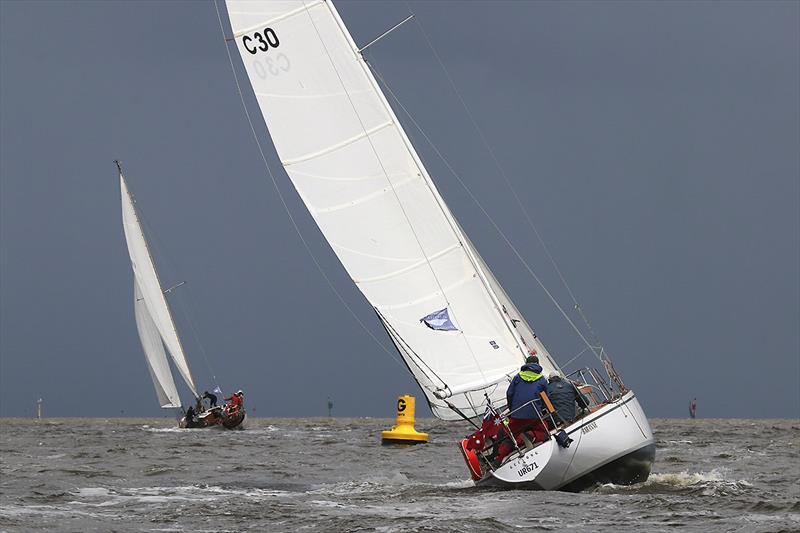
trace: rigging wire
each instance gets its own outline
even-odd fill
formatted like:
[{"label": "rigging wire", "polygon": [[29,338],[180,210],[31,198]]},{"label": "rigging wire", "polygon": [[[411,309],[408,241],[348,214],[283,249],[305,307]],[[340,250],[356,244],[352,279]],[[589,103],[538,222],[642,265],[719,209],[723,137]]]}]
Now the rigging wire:
[{"label": "rigging wire", "polygon": [[565,368],[567,367],[584,353],[585,353],[587,349],[590,349],[588,347],[584,347],[581,351],[565,363],[564,363],[563,367]]},{"label": "rigging wire", "polygon": [[532,268],[496,222],[490,215],[453,167],[447,158],[443,155],[407,109],[397,97],[387,82],[380,74],[378,70],[372,67],[378,77],[383,83],[387,91],[438,156],[475,204],[488,220],[500,236],[555,306],[580,338],[592,351],[597,356],[592,345],[537,275]]},{"label": "rigging wire", "polygon": [[[572,300],[575,309],[581,317],[594,340],[597,341],[597,337],[582,309],[574,293],[549,249],[525,207],[519,195],[515,189],[480,127],[440,56],[433,45],[419,18],[415,17],[415,21],[424,39],[445,75],[461,105],[464,109],[468,117],[511,193],[516,203],[543,249],[546,255]],[[589,346],[594,354],[599,357],[594,347]],[[410,9],[406,1],[406,6]]]},{"label": "rigging wire", "polygon": [[[396,330],[382,314],[377,307],[373,307],[375,311],[387,332],[392,339],[397,348],[402,350],[415,365],[425,374],[429,372],[444,385],[442,389],[447,388],[447,384],[416,352],[399,334]],[[402,344],[394,340],[394,336],[402,342]],[[413,354],[413,359],[409,354]],[[435,392],[433,389],[431,392]]]},{"label": "rigging wire", "polygon": [[354,319],[382,350],[388,354],[397,364],[405,368],[405,366],[392,351],[388,349],[364,323],[358,316],[334,285],[332,281],[325,272],[302,233],[287,203],[268,162],[263,148],[244,98],[238,75],[236,71],[228,43],[230,42],[225,36],[225,31],[217,0],[213,1],[227,55],[238,93],[252,134],[269,177],[285,211],[294,229],[319,272],[342,305],[346,308]]}]

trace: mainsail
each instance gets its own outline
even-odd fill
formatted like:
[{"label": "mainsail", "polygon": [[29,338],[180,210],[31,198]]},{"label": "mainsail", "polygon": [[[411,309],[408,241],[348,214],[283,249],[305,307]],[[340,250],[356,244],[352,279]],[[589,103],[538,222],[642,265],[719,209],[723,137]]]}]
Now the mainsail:
[{"label": "mainsail", "polygon": [[[503,404],[507,381],[518,369],[530,348],[537,347],[547,372],[557,368],[495,279],[450,212],[330,0],[226,0],[233,35],[265,121],[286,172],[312,216],[356,285],[370,302],[424,392],[435,415],[448,421],[464,415],[471,417],[482,415],[487,399]],[[431,315],[449,327],[431,326]]]},{"label": "mainsail", "polygon": [[137,327],[157,394],[162,407],[180,407],[180,401],[164,350],[165,345],[176,367],[193,394],[197,397],[197,391],[165,297],[135,208],[133,200],[120,168],[120,181],[123,227],[134,274],[135,311]]}]

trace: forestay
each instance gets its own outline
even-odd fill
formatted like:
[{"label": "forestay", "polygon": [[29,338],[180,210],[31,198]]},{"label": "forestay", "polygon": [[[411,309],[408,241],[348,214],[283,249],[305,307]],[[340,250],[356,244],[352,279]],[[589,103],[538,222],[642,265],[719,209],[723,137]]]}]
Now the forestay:
[{"label": "forestay", "polygon": [[[314,0],[251,1],[226,0],[233,35],[265,121],[284,168],[309,211],[354,282],[376,310],[416,379],[420,383],[436,416],[447,420],[460,417],[448,408],[448,402],[470,417],[483,414],[486,394],[497,404],[503,404],[508,379],[519,369],[526,352],[517,329],[492,288],[493,278],[460,230],[330,1]],[[443,310],[455,329],[429,327],[421,319]]]},{"label": "forestay", "polygon": [[165,368],[160,359],[163,359],[163,348],[155,349],[156,342],[152,330],[154,328],[167,348],[176,367],[193,394],[197,396],[196,388],[167,303],[134,206],[132,197],[123,176],[120,171],[120,180],[123,226],[134,274],[135,293],[141,295],[136,297],[136,311],[137,325],[151,372],[157,382],[156,389],[163,406],[165,402],[161,392],[172,403],[176,402],[180,405],[168,365]]}]

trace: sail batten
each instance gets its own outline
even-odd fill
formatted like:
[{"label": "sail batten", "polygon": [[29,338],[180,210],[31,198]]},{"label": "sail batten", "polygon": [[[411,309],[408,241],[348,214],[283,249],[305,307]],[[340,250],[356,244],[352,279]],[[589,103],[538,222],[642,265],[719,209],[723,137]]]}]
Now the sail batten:
[{"label": "sail batten", "polygon": [[[136,289],[135,301],[137,318],[137,324],[145,353],[152,372],[154,365],[160,369],[156,374],[158,379],[157,394],[161,400],[160,386],[168,397],[176,387],[168,366],[162,369],[163,346],[165,345],[175,366],[194,396],[198,396],[195,384],[167,302],[131,195],[121,171],[119,172],[122,208],[123,227],[133,270]],[[157,343],[154,337],[157,332]]]},{"label": "sail batten", "polygon": [[[526,353],[525,344],[507,311],[506,297],[496,294],[491,273],[465,235],[445,203],[331,2],[311,6],[300,0],[226,0],[236,44],[276,150],[293,185],[357,287],[378,311],[390,337],[424,392],[436,417],[453,420],[460,417],[451,407],[468,416],[481,416],[487,401],[505,403],[504,378],[517,371]],[[427,326],[423,319],[444,310],[457,329],[449,332]],[[254,51],[250,30],[257,27],[274,37],[269,46]],[[272,76],[263,75],[269,62],[280,57],[287,68]],[[460,391],[443,399],[435,393],[444,390]]]},{"label": "sail batten", "polygon": [[364,284],[392,279],[397,277],[412,270],[427,266],[428,264],[445,255],[459,249],[461,245],[455,244],[445,249],[418,260],[414,263],[406,267],[393,271],[388,272],[380,276],[376,276],[371,278],[360,278],[352,280],[357,284]]},{"label": "sail batten", "polygon": [[323,208],[320,207],[310,208],[308,209],[315,213],[329,213],[353,207],[359,204],[373,200],[382,195],[394,192],[395,190],[411,183],[420,178],[417,176],[413,176],[404,180],[396,182],[393,186],[388,186],[381,190],[376,191],[359,198],[356,198],[348,202]]},{"label": "sail batten", "polygon": [[350,138],[313,153],[308,154],[289,160],[282,160],[283,167],[286,167],[321,157],[351,145],[356,142],[393,125],[392,121],[388,121],[357,134]]}]

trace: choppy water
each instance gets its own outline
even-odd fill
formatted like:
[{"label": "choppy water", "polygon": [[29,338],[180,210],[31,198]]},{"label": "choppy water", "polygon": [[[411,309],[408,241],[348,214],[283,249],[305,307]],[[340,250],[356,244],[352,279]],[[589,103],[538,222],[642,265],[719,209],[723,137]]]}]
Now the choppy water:
[{"label": "choppy water", "polygon": [[0,420],[0,531],[117,531],[461,531],[571,530],[580,531],[800,531],[800,463],[798,456],[800,420],[653,420],[658,449],[654,472],[647,483],[631,487],[604,485],[580,494],[473,488],[454,442],[464,428],[431,420],[418,421],[418,429],[430,432],[431,444],[402,449],[379,446],[379,431],[392,425],[389,419],[250,419],[246,431],[182,430],[172,428],[168,420],[104,419]]}]

